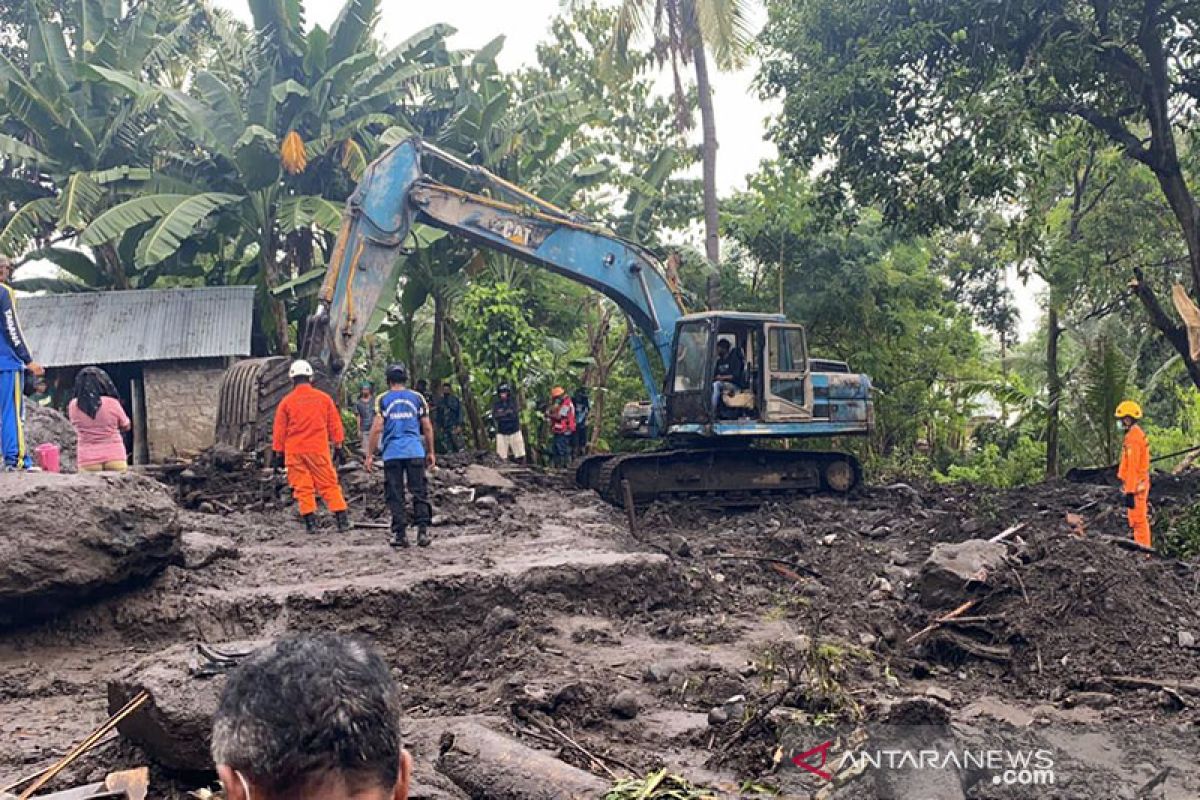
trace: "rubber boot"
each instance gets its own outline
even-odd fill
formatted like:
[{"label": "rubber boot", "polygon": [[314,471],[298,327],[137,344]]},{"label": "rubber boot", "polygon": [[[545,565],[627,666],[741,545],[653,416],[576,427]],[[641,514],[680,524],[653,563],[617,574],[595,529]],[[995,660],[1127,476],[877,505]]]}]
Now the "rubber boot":
[{"label": "rubber boot", "polygon": [[407,548],[409,544],[407,533],[405,528],[397,528],[393,530],[393,536],[390,542],[390,546],[394,548]]},{"label": "rubber boot", "polygon": [[317,533],[316,521],[316,517],[315,513],[301,515],[305,525],[306,533],[313,534]]},{"label": "rubber boot", "polygon": [[341,533],[347,532],[352,528],[347,511],[340,511],[335,513],[335,519],[337,531]]},{"label": "rubber boot", "polygon": [[418,528],[417,544],[421,547],[426,547],[430,545],[431,541],[426,525],[420,525]]}]

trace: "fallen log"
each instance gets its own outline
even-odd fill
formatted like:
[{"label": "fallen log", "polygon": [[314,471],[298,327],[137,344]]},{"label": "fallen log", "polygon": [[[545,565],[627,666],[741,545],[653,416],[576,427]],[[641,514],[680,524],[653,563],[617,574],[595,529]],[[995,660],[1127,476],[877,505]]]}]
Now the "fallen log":
[{"label": "fallen log", "polygon": [[546,752],[534,749],[474,722],[462,722],[452,726],[442,735],[437,769],[473,798],[495,800],[569,800],[602,796],[609,784],[596,776],[565,763]]},{"label": "fallen log", "polygon": [[1092,680],[1098,683],[1106,682],[1112,685],[1127,688],[1141,688],[1161,690],[1169,690],[1185,694],[1200,695],[1200,684],[1181,681],[1143,678],[1134,676],[1102,676]]}]

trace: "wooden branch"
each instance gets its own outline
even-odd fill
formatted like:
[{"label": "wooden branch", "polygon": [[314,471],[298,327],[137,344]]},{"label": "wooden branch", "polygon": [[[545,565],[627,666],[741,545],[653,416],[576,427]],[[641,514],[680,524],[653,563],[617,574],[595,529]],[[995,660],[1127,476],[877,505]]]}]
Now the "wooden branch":
[{"label": "wooden branch", "polygon": [[1144,678],[1133,676],[1103,676],[1093,679],[1094,682],[1105,682],[1125,688],[1168,689],[1192,695],[1200,695],[1200,684],[1180,681]]},{"label": "wooden branch", "polygon": [[906,644],[911,644],[946,623],[960,617],[976,605],[978,600],[971,600],[964,603],[952,611],[939,617],[924,628],[906,639]]}]

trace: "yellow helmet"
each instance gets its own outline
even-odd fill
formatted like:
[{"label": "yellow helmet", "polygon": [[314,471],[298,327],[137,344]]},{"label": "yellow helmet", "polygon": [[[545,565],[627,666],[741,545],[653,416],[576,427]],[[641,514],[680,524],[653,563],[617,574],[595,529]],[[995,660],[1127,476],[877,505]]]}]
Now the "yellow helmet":
[{"label": "yellow helmet", "polygon": [[1122,402],[1116,407],[1115,414],[1116,418],[1132,417],[1134,419],[1141,419],[1143,415],[1141,406],[1135,401],[1127,400]]}]

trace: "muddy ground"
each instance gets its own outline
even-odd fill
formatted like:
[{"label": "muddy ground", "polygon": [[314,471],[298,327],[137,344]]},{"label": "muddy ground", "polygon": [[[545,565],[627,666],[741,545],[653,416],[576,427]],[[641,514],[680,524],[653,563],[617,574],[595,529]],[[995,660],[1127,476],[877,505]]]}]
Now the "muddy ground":
[{"label": "muddy ground", "polygon": [[[622,512],[571,486],[566,477],[515,466],[498,467],[515,488],[474,487],[460,464],[446,466],[434,477],[439,518],[432,548],[393,551],[379,528],[307,536],[291,510],[263,500],[268,479],[246,473],[247,497],[233,497],[224,478],[221,499],[182,515],[189,556],[148,585],[32,627],[0,633],[0,783],[49,764],[107,716],[106,684],[115,676],[173,645],[267,638],[296,629],[336,630],[370,637],[390,659],[407,699],[406,733],[418,761],[416,797],[460,798],[469,796],[435,768],[441,732],[468,717],[610,781],[665,767],[720,796],[1002,798],[1200,797],[1200,568],[1123,548],[1110,538],[1127,536],[1113,489],[1060,483],[1011,492],[910,485],[865,488],[852,498],[812,497],[737,511],[679,502],[641,510],[635,535]],[[918,730],[953,746],[1050,752],[1054,763],[1053,788],[999,785],[995,770],[969,768],[921,780],[904,771],[830,769],[831,781],[793,765],[792,756],[832,740],[835,754],[867,735],[880,742]],[[920,569],[935,544],[991,537],[1009,530],[1003,565],[922,603]],[[70,769],[56,786],[70,785],[149,760],[140,747],[115,738]],[[384,513],[378,479],[347,472],[356,520],[380,523]],[[212,779],[154,767],[153,797],[181,797]],[[1160,508],[1194,501],[1200,477],[1158,480],[1154,499]],[[931,622],[969,601],[959,619],[921,634]],[[180,501],[201,506],[193,473]]]}]

